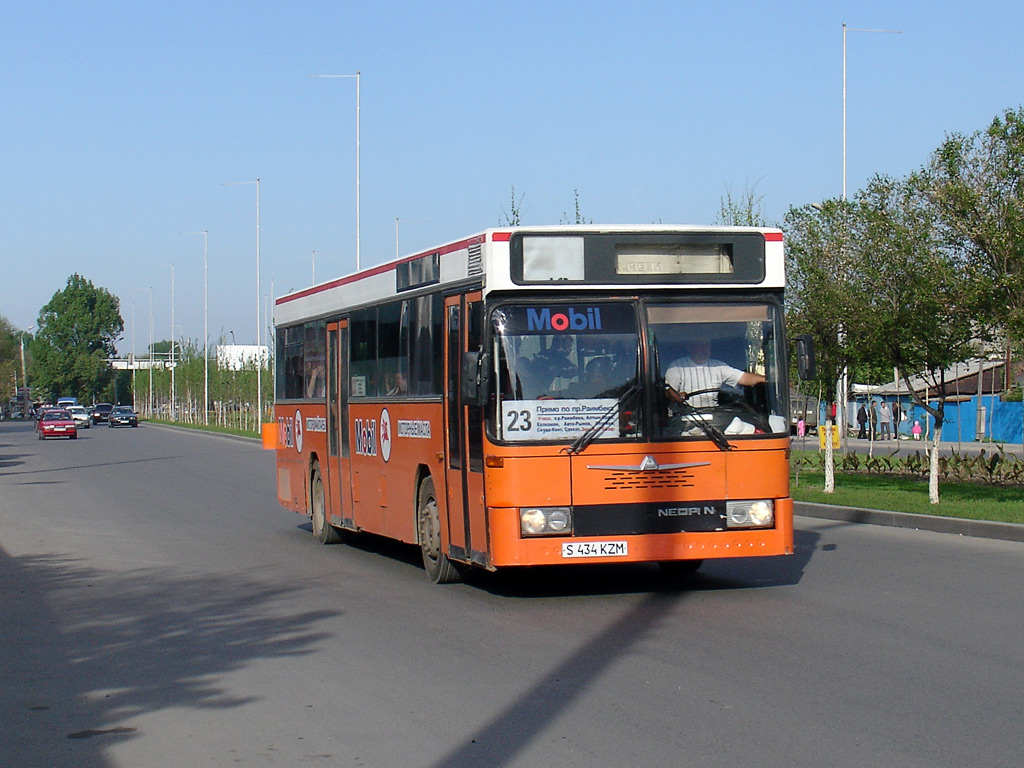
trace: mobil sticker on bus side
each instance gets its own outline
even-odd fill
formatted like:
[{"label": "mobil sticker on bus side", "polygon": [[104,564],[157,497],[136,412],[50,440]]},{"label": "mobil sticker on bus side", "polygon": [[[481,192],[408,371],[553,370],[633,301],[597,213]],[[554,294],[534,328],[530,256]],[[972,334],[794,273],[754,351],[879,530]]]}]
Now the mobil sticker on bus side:
[{"label": "mobil sticker on bus side", "polygon": [[366,456],[375,456],[379,454],[386,463],[390,460],[392,441],[392,433],[390,416],[388,411],[385,407],[381,413],[379,420],[358,418],[354,419],[355,454]]},{"label": "mobil sticker on bus side", "polygon": [[303,448],[303,436],[305,432],[316,432],[325,433],[327,429],[325,417],[303,417],[300,411],[297,409],[293,417],[278,417],[278,445],[289,448],[294,447],[297,453],[301,453]]}]

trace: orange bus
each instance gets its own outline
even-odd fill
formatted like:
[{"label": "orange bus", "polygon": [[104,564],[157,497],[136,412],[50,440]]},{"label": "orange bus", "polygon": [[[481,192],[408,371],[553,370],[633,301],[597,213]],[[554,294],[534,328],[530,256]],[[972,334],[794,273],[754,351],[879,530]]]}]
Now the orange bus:
[{"label": "orange bus", "polygon": [[427,576],[436,583],[456,581],[471,567],[492,570],[516,566],[657,562],[669,571],[694,571],[705,559],[790,554],[793,550],[792,503],[789,493],[788,357],[783,324],[783,235],[778,229],[733,227],[626,227],[562,226],[494,229],[275,299],[276,429],[269,425],[267,445],[276,449],[277,495],[282,506],[311,518],[314,537],[325,544],[361,530],[420,546]]}]

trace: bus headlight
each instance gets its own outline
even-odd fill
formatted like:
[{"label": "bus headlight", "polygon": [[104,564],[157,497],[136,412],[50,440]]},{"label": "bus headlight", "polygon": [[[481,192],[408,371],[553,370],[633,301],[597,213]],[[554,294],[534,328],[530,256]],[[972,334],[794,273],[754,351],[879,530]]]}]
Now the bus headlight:
[{"label": "bus headlight", "polygon": [[570,508],[564,507],[544,508],[531,507],[520,509],[521,533],[524,537],[558,535],[570,535],[572,531],[572,517]]},{"label": "bus headlight", "polygon": [[774,521],[774,504],[772,500],[745,500],[741,501],[726,501],[727,524],[729,528],[758,527],[767,527],[772,525]]}]

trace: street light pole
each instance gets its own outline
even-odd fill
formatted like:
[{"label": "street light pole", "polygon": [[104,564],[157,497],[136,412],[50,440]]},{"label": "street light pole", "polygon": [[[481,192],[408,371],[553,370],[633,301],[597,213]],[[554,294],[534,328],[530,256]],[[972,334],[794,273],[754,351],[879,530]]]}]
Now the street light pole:
[{"label": "street light pole", "polygon": [[361,261],[360,246],[360,153],[360,126],[361,122],[360,115],[360,104],[361,100],[360,85],[361,71],[357,70],[355,74],[325,75],[308,75],[314,78],[354,78],[356,82],[356,197],[356,272],[360,270]]},{"label": "street light pole", "polygon": [[198,232],[180,233],[188,235],[202,235],[204,239],[204,403],[203,407],[204,415],[204,425],[208,425],[209,405],[209,376],[208,365],[209,361],[208,344],[208,230]]},{"label": "street light pole", "polygon": [[169,266],[171,270],[171,330],[170,343],[169,364],[171,372],[171,388],[170,407],[169,412],[171,421],[176,421],[175,395],[176,391],[175,380],[174,340],[175,326],[174,320],[175,288],[175,263],[160,265],[163,266]]},{"label": "street light pole", "polygon": [[25,359],[24,344],[24,340],[25,334],[31,332],[35,326],[30,326],[24,331],[22,331],[20,339],[20,353],[22,373],[23,394],[22,407],[22,415],[27,415],[26,401],[30,398],[27,381],[27,371]]},{"label": "street light pole", "polygon": [[149,347],[148,352],[149,384],[147,400],[147,417],[152,419],[153,411],[153,358],[154,336],[153,301],[153,286],[149,287]]},{"label": "street light pole", "polygon": [[136,347],[135,324],[135,302],[131,302],[132,314],[132,352],[130,356],[132,376],[132,408],[137,410],[136,389]]},{"label": "street light pole", "polygon": [[395,256],[397,261],[400,257],[399,248],[399,224],[403,221],[408,223],[411,222],[417,222],[422,223],[426,220],[402,219],[396,217],[395,222]]},{"label": "street light pole", "polygon": [[262,306],[260,275],[260,177],[253,181],[235,182],[227,185],[233,185],[256,184],[256,284],[257,310],[256,314],[257,380],[257,417],[256,422],[258,432],[261,428],[262,420],[262,374],[263,360],[260,347],[262,318]]},{"label": "street light pole", "polygon": [[844,202],[847,197],[847,32],[859,32],[893,34],[902,34],[902,30],[873,29],[859,28],[849,28],[843,22],[843,87],[842,91],[843,97],[843,161],[842,198]]},{"label": "street light pole", "polygon": [[[849,28],[843,22],[843,74],[842,95],[843,115],[842,138],[842,200],[845,204],[847,197],[847,32],[856,32],[894,34],[902,34],[902,30],[873,29],[861,28]],[[846,434],[848,399],[847,395],[848,385],[848,370],[844,368],[838,384],[841,413],[840,415],[841,433],[844,450],[846,445]]]}]

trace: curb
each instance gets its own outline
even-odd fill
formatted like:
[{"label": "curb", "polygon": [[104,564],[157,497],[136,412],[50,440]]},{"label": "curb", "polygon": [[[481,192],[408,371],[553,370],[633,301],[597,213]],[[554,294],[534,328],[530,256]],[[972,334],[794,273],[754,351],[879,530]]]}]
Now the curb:
[{"label": "curb", "polygon": [[261,443],[261,438],[255,437],[203,430],[171,424],[150,422],[151,421],[144,422],[147,427],[170,430],[198,435],[221,438],[238,441]]},{"label": "curb", "polygon": [[810,517],[865,524],[912,529],[1007,541],[1024,542],[1024,525],[938,516],[836,506],[817,503],[794,501],[794,514]]}]

